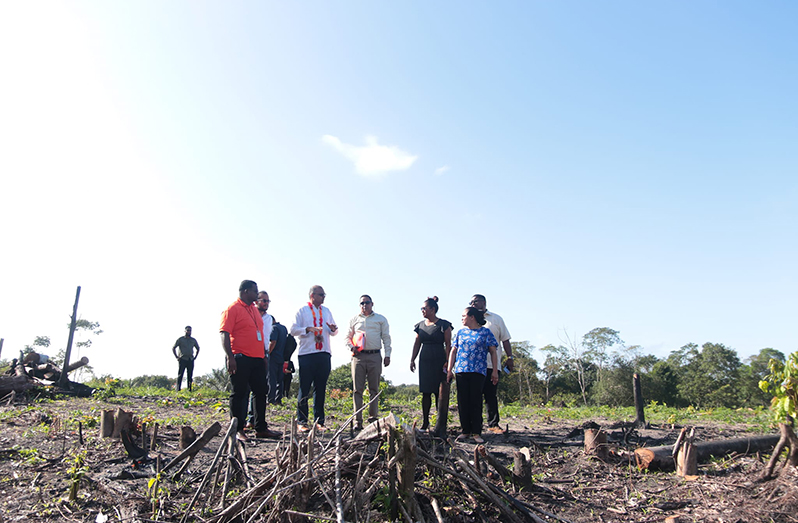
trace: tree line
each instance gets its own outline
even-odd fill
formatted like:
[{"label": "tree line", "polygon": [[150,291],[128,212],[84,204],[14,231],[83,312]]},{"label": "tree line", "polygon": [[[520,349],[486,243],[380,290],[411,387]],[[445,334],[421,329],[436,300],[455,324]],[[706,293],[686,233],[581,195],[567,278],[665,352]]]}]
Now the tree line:
[{"label": "tree line", "polygon": [[499,388],[500,400],[525,404],[547,404],[633,406],[632,378],[635,373],[640,376],[645,400],[680,407],[748,407],[769,406],[773,395],[760,391],[759,382],[769,374],[768,365],[771,359],[784,363],[785,355],[777,349],[766,348],[742,361],[735,350],[720,343],[686,344],[663,358],[644,353],[641,346],[625,344],[617,330],[604,327],[594,329],[579,338],[566,334],[561,344],[541,347],[544,359],[540,365],[532,356],[533,345],[525,341],[512,343],[516,369],[514,373],[502,377]]}]

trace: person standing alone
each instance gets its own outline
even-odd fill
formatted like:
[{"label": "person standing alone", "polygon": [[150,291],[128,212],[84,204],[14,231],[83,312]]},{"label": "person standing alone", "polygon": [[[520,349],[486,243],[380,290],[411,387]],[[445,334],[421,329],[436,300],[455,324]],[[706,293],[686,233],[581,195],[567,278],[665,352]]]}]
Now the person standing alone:
[{"label": "person standing alone", "polygon": [[198,355],[200,350],[198,343],[192,336],[192,326],[185,326],[185,335],[178,338],[173,347],[173,353],[179,364],[178,376],[177,379],[176,390],[180,392],[184,371],[187,376],[187,388],[190,393],[192,390],[194,362]]}]

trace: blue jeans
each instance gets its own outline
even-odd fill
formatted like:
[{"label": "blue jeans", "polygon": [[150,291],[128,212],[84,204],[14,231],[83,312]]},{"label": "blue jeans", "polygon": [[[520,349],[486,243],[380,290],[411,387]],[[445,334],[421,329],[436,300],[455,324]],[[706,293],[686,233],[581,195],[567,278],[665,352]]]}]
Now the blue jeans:
[{"label": "blue jeans", "polygon": [[331,355],[326,352],[318,352],[318,353],[299,356],[299,380],[300,384],[298,397],[297,414],[297,420],[299,424],[308,424],[308,403],[311,387],[315,387],[314,400],[314,418],[316,422],[323,425],[325,420],[324,407],[327,381],[331,370]]}]

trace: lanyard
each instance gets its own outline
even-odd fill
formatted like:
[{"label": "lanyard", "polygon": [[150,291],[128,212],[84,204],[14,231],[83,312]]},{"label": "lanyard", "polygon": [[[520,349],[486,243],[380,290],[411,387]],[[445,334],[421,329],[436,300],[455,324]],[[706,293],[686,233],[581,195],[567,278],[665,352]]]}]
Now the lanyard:
[{"label": "lanyard", "polygon": [[[323,350],[323,338],[321,334],[315,334],[315,346],[316,350]],[[312,313],[313,319],[313,326],[316,327],[317,326],[317,322],[315,310],[311,302],[308,302],[308,305]],[[319,307],[319,315],[318,326],[323,328],[323,312],[321,307]]]}]

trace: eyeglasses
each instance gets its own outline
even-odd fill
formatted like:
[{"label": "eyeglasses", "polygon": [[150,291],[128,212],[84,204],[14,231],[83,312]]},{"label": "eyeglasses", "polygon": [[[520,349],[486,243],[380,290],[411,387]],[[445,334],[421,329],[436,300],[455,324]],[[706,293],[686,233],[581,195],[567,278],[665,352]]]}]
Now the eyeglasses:
[{"label": "eyeglasses", "polygon": [[372,304],[372,302],[370,301],[363,301],[365,302],[360,302],[360,306],[364,306]]},{"label": "eyeglasses", "polygon": [[421,307],[420,310],[423,311],[427,310],[427,307]]}]

